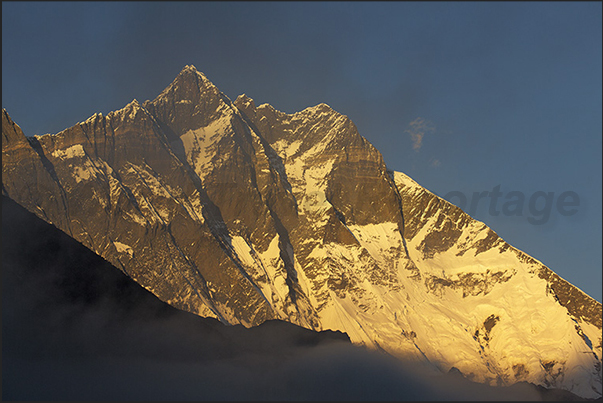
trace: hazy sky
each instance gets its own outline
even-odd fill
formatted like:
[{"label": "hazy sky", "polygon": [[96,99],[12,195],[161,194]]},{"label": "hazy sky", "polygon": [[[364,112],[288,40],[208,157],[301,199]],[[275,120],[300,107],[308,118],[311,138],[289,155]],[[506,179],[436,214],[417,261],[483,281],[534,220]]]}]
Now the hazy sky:
[{"label": "hazy sky", "polygon": [[[389,168],[402,171],[441,197],[457,191],[453,202],[460,203],[459,193],[466,197],[465,211],[469,211],[473,192],[492,192],[498,184],[501,195],[490,213],[491,196],[483,198],[472,213],[514,246],[530,254],[601,302],[602,296],[602,201],[602,6],[600,2],[467,2],[197,2],[2,2],[2,105],[28,135],[58,132],[98,112],[105,114],[124,106],[133,99],[154,99],[175,77],[185,64],[193,64],[232,100],[244,92],[258,104],[267,103],[289,114],[323,102],[354,120],[361,134],[381,151]],[[575,192],[566,196],[557,204],[562,192]],[[503,211],[503,203],[518,202]]]}]

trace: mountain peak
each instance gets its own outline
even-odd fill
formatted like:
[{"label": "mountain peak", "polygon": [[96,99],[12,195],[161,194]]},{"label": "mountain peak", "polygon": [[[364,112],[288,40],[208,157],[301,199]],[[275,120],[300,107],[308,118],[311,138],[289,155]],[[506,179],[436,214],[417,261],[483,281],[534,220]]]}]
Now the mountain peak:
[{"label": "mountain peak", "polygon": [[[176,94],[176,101],[190,99],[191,91],[198,94],[200,92],[209,92],[217,95],[220,92],[214,84],[201,72],[197,70],[195,66],[191,65],[186,65],[175,78],[153,102],[170,94]],[[186,98],[177,98],[183,96]]]},{"label": "mountain peak", "polygon": [[247,104],[248,103],[254,103],[254,100],[248,96],[244,93],[243,93],[236,98],[235,102],[242,102]]},{"label": "mountain peak", "polygon": [[234,105],[238,108],[247,111],[255,110],[256,108],[254,100],[246,95],[247,94],[242,94],[238,96],[234,102]]},{"label": "mountain peak", "polygon": [[181,73],[187,71],[191,71],[196,72],[198,71],[194,65],[185,65],[182,70]]},{"label": "mountain peak", "polygon": [[[131,120],[135,119],[139,115],[141,116],[148,115],[148,111],[141,105],[137,99],[134,99],[122,108],[118,110],[110,112],[107,116],[109,118],[115,117],[119,117],[122,121],[126,119]],[[89,123],[93,121],[98,117],[102,118],[102,114],[94,114],[83,123]],[[142,115],[139,113],[142,112]]]},{"label": "mountain peak", "polygon": [[[504,384],[525,381],[564,388],[589,399],[601,397],[601,306],[537,261],[504,242],[496,233],[404,175],[388,172],[380,153],[360,135],[352,121],[323,102],[290,115],[265,103],[254,109],[252,99],[243,94],[233,103],[193,66],[188,64],[156,99],[140,105],[137,100],[91,124],[30,141],[17,134],[18,128],[3,111],[3,187],[4,193],[103,256],[165,302],[198,315],[217,318],[224,323],[254,326],[276,318],[315,330],[330,329],[347,333],[353,343],[383,350],[393,356],[428,362],[445,372],[453,366],[477,382]],[[16,140],[12,145],[4,139],[7,134]]]},{"label": "mountain peak", "polygon": [[316,105],[311,107],[307,108],[300,112],[310,112],[317,113],[315,112],[323,113],[327,113],[336,112],[335,110],[331,108],[328,104],[324,103],[320,103]]},{"label": "mountain peak", "polygon": [[224,108],[228,108],[231,102],[217,87],[192,65],[186,65],[176,77],[154,100],[145,102],[144,106],[169,132],[179,136],[190,130],[194,130],[209,124]]},{"label": "mountain peak", "polygon": [[9,143],[20,142],[25,141],[25,136],[22,131],[19,125],[14,122],[10,116],[5,108],[3,108],[2,113],[2,142],[3,146]]},{"label": "mountain peak", "polygon": [[181,77],[189,77],[194,78],[198,77],[201,78],[201,82],[203,83],[208,82],[209,84],[209,81],[205,75],[201,72],[197,70],[197,68],[193,65],[186,65],[180,72],[177,77],[177,79]]},{"label": "mountain peak", "polygon": [[139,103],[137,99],[134,98],[131,102],[126,105],[127,108],[136,109],[141,108],[141,104]]}]

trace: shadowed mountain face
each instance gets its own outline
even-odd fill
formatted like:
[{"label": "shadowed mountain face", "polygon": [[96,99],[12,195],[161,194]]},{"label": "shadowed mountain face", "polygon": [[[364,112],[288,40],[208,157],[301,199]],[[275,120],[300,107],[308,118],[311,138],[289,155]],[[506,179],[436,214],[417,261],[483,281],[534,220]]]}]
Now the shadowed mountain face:
[{"label": "shadowed mountain face", "polygon": [[546,389],[524,384],[506,388],[489,387],[469,382],[453,371],[447,375],[427,375],[382,353],[352,346],[345,334],[330,331],[316,332],[282,321],[268,321],[256,327],[227,326],[212,318],[203,318],[174,308],[158,299],[100,257],[65,234],[3,196],[2,201],[2,336],[3,400],[280,400],[437,400],[454,396],[460,400],[471,398],[517,400],[582,400],[569,392]]},{"label": "shadowed mountain face", "polygon": [[446,373],[453,366],[471,380],[498,385],[527,381],[548,387],[564,388],[585,397],[601,396],[601,305],[539,262],[504,242],[489,228],[428,191],[402,173],[388,171],[380,153],[359,134],[351,120],[323,104],[287,115],[267,105],[257,106],[245,95],[232,102],[193,66],[187,66],[157,98],[140,104],[135,100],[122,109],[104,116],[97,114],[62,133],[27,138],[3,110],[3,193],[60,229],[114,265],[159,298],[180,309],[227,323],[253,327],[275,318],[310,329],[344,331],[354,343],[384,350],[398,358],[425,362]]},{"label": "shadowed mountain face", "polygon": [[[47,400],[108,398],[129,400],[142,397],[168,399],[180,396],[188,399],[261,397],[260,391],[248,390],[251,379],[244,379],[242,391],[220,391],[211,381],[219,382],[216,376],[185,374],[186,369],[194,370],[196,366],[205,371],[222,368],[227,375],[233,375],[238,365],[242,366],[241,373],[251,378],[251,371],[244,367],[267,371],[269,366],[279,361],[288,365],[311,351],[329,346],[343,349],[352,348],[346,335],[333,331],[316,332],[281,321],[271,321],[250,329],[239,326],[226,326],[211,318],[203,318],[174,308],[158,299],[103,259],[51,225],[45,223],[3,195],[2,200],[2,313],[3,399]],[[178,390],[178,375],[188,390]],[[170,368],[179,369],[179,373],[168,375]],[[191,384],[192,379],[202,383],[196,387]],[[146,391],[140,385],[149,383]],[[231,388],[237,382],[231,378]],[[79,379],[86,382],[78,386]]]}]

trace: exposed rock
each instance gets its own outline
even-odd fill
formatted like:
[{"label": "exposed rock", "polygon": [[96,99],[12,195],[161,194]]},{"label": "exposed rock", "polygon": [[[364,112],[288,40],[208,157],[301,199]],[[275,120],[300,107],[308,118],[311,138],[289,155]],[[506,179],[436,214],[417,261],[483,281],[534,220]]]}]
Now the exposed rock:
[{"label": "exposed rock", "polygon": [[[395,356],[430,361],[445,371],[454,366],[477,381],[508,384],[525,380],[567,389],[583,396],[596,397],[601,395],[601,305],[538,262],[504,242],[494,231],[428,191],[402,173],[388,171],[380,153],[359,132],[351,120],[323,103],[288,115],[267,104],[256,106],[252,99],[240,95],[233,103],[193,66],[187,66],[155,100],[139,103],[136,99],[122,109],[104,116],[98,114],[58,134],[27,138],[3,110],[3,193],[96,252],[164,301],[180,309],[227,323],[252,327],[271,320],[281,320],[314,330],[331,329],[347,333],[352,342],[384,350]],[[545,378],[549,372],[539,362],[559,362],[559,376]],[[482,327],[488,339],[487,347],[473,331]]]}]

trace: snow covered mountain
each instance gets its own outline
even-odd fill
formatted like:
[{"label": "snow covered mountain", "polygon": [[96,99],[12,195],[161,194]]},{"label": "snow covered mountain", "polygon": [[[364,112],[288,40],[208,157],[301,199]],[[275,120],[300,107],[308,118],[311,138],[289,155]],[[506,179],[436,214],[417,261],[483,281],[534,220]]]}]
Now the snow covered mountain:
[{"label": "snow covered mountain", "polygon": [[402,173],[389,171],[378,151],[360,135],[351,120],[322,104],[288,115],[266,104],[258,106],[243,94],[233,102],[192,66],[186,66],[171,84],[154,101],[132,102],[119,111],[94,116],[58,134],[27,138],[3,109],[2,121],[2,193],[51,223],[118,267],[158,297],[178,308],[227,323],[252,327],[271,319],[281,319],[309,329],[345,331],[352,342],[383,350],[400,359],[426,362],[445,373],[455,367],[471,380],[502,386],[524,381],[567,390],[586,398],[601,397],[602,305],[551,271],[546,266],[503,241],[495,232],[421,186]]}]

